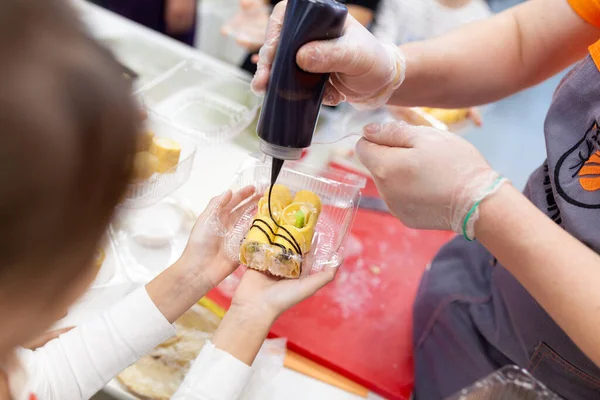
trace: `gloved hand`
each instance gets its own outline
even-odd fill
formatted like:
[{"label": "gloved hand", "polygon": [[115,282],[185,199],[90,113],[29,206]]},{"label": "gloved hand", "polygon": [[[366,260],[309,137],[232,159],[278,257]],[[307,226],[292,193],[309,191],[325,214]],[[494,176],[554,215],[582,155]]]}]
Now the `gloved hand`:
[{"label": "gloved hand", "polygon": [[470,240],[474,239],[475,235],[474,227],[478,217],[478,204],[488,196],[493,194],[506,180],[493,170],[479,152],[467,141],[449,132],[427,127],[417,127],[400,122],[385,125],[373,124],[364,128],[364,136],[358,143],[356,149],[357,156],[372,174],[378,189],[394,215],[409,227],[423,229],[450,230],[462,234]]},{"label": "gloved hand", "polygon": [[238,44],[249,51],[254,52],[264,44],[266,31],[269,18],[270,11],[263,0],[240,0],[240,10],[221,28],[221,34],[229,36],[235,39]]},{"label": "gloved hand", "polygon": [[[373,109],[384,105],[404,80],[406,62],[402,52],[396,45],[380,43],[372,34],[349,14],[346,22],[343,35],[339,39],[310,43],[302,47],[297,54],[297,64],[304,70],[315,73],[332,73],[324,97],[324,104],[334,106],[346,100],[359,109]],[[265,93],[278,44],[287,1],[283,1],[275,7],[268,24],[265,43],[259,53],[258,69],[251,86],[256,94]]]}]

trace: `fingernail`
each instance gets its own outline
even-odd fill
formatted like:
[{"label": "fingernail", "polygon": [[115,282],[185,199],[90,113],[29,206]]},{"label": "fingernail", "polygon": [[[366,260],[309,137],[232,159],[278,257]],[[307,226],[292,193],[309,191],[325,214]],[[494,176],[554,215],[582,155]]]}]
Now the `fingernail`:
[{"label": "fingernail", "polygon": [[364,127],[364,132],[371,135],[379,133],[382,129],[382,124],[376,123],[372,123],[367,125]]}]

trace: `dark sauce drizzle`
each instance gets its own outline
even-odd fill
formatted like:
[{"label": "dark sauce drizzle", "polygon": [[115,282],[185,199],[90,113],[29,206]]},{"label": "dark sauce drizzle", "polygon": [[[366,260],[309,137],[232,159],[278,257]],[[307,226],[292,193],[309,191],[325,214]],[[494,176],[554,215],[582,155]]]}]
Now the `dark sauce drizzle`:
[{"label": "dark sauce drizzle", "polygon": [[275,243],[271,240],[269,234],[260,226],[256,223],[263,223],[274,236],[282,238],[290,244],[298,255],[302,256],[302,252],[300,247],[298,243],[291,233],[287,229],[280,225],[278,223],[275,219],[272,214],[271,199],[272,190],[273,186],[271,186],[269,190],[268,201],[268,205],[269,215],[272,220],[279,229],[283,229],[290,237],[285,236],[275,233],[268,223],[264,221],[258,219],[254,219],[250,228],[250,229],[255,228],[259,229],[267,238],[270,244],[280,247],[287,256],[289,251],[285,246],[281,244]]}]

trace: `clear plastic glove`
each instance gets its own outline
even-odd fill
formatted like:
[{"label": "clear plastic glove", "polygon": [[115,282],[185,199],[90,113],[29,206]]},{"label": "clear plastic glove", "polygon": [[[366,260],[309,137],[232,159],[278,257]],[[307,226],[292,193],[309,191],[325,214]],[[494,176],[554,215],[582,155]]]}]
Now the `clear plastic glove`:
[{"label": "clear plastic glove", "polygon": [[[309,43],[301,48],[297,55],[297,64],[304,70],[315,73],[331,73],[330,79],[325,91],[323,104],[333,106],[348,100],[357,109],[373,109],[385,105],[394,92],[404,81],[406,64],[405,58],[401,50],[396,45],[380,43],[370,32],[350,15],[347,19],[343,34],[339,39]],[[287,1],[283,1],[275,7],[268,24],[265,43],[259,52],[258,69],[251,86],[256,94],[265,93],[278,45]]]},{"label": "clear plastic glove", "polygon": [[217,285],[235,270],[239,266],[239,262],[233,262],[225,249],[223,240],[206,221],[213,209],[223,226],[229,227],[238,220],[243,210],[236,209],[239,204],[255,193],[255,188],[251,186],[234,193],[227,191],[224,195],[213,198],[205,210],[200,216],[192,230],[188,243],[181,257],[181,261],[197,269],[203,273],[213,287]]},{"label": "clear plastic glove", "polygon": [[265,43],[265,36],[269,19],[270,8],[266,6],[263,0],[242,0],[240,3],[240,9],[221,29],[221,34],[232,37],[241,46],[252,52],[257,50]]},{"label": "clear plastic glove", "polygon": [[471,240],[475,237],[474,227],[478,217],[478,204],[488,196],[493,194],[506,180],[493,170],[479,152],[467,141],[449,132],[427,127],[415,127],[402,122],[384,125],[372,124],[365,127],[364,136],[358,143],[356,149],[357,156],[372,174],[378,189],[394,215],[409,227],[421,229],[450,230],[464,235]]}]

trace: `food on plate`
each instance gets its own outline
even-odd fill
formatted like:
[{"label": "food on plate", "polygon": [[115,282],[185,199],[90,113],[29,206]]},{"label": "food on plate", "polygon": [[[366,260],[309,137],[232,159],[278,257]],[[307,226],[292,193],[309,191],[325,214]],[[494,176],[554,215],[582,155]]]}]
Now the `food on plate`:
[{"label": "food on plate", "polygon": [[157,168],[157,172],[164,173],[171,171],[179,162],[181,151],[181,145],[174,140],[164,137],[154,137],[151,146],[150,153],[158,159]]},{"label": "food on plate", "polygon": [[158,164],[158,158],[146,151],[135,153],[133,167],[133,172],[134,180],[145,180],[149,178],[156,172]]},{"label": "food on plate", "polygon": [[310,251],[317,223],[321,210],[321,199],[313,192],[305,190],[298,191],[293,199],[289,188],[283,185],[274,185],[271,190],[269,211],[269,189],[259,201],[257,213],[240,247],[240,261],[250,268],[269,273],[277,277],[290,278],[299,278],[302,271],[302,263],[304,255]]},{"label": "food on plate", "polygon": [[219,325],[220,319],[208,309],[197,305],[187,312],[174,323],[178,333],[174,337],[166,341],[117,376],[118,381],[133,394],[141,398],[156,400],[166,400],[171,398],[179,387],[189,369],[190,364],[197,356],[208,339],[209,341]]}]

